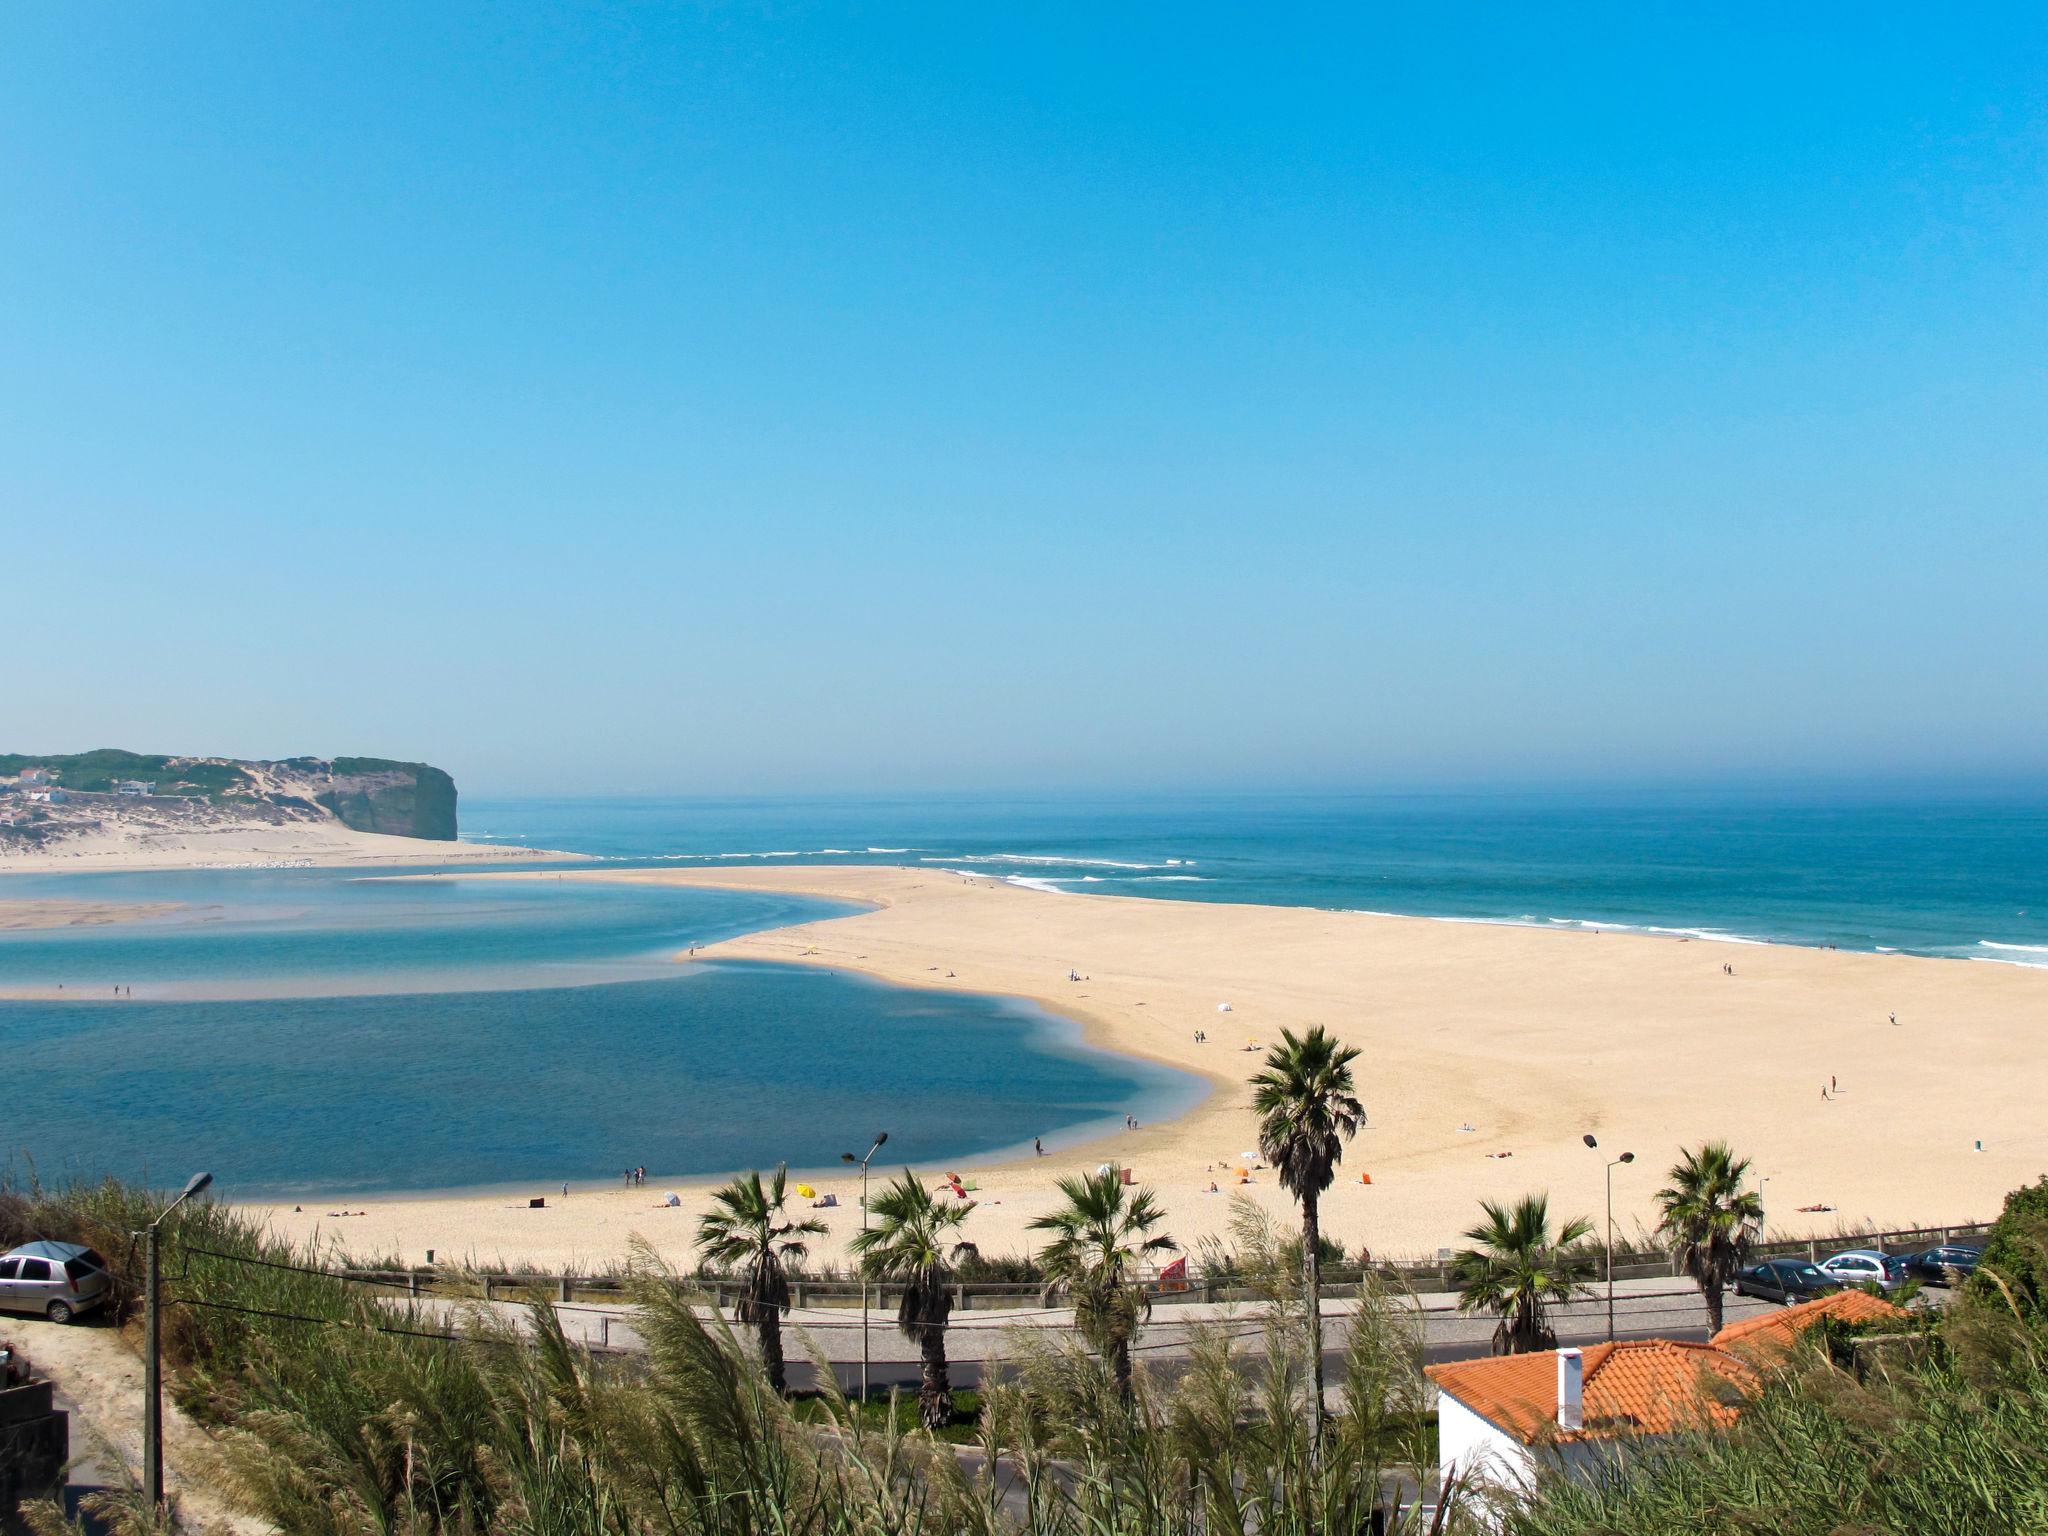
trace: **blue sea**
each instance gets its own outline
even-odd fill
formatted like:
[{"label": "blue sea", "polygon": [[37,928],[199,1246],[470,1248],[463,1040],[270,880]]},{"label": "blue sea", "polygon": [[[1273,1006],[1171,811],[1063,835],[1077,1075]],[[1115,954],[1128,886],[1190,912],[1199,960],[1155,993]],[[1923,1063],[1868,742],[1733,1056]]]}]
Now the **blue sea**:
[{"label": "blue sea", "polygon": [[[1042,1136],[1052,1146],[1189,1107],[1203,1089],[1184,1075],[1088,1049],[1068,1023],[1015,1000],[907,991],[828,971],[726,963],[675,967],[676,950],[847,910],[814,900],[760,894],[464,879],[390,880],[320,869],[5,877],[0,896],[180,903],[169,917],[116,927],[0,933],[0,990],[64,986],[66,1002],[0,1002],[7,1099],[1,1155],[45,1178],[112,1173],[175,1182],[204,1165],[238,1196],[612,1182],[630,1164],[676,1179],[756,1166],[824,1167],[888,1129],[892,1150],[920,1164],[1001,1155]],[[2048,967],[2048,798],[2003,794],[1652,793],[789,799],[464,800],[464,836],[587,853],[623,867],[867,861],[960,870],[1055,892],[1341,908],[1460,920],[1661,932],[1735,943],[1796,943]]]}]

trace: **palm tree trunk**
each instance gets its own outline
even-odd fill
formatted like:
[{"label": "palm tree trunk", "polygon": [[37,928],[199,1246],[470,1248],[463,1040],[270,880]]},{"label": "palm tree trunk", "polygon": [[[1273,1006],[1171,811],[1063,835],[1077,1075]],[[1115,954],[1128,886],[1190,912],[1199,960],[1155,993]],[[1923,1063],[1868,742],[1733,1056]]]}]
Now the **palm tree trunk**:
[{"label": "palm tree trunk", "polygon": [[1318,1458],[1324,1417],[1322,1374],[1323,1335],[1320,1308],[1320,1258],[1319,1193],[1311,1187],[1302,1193],[1304,1273],[1310,1397],[1309,1441],[1311,1462]]},{"label": "palm tree trunk", "polygon": [[925,1428],[935,1433],[950,1424],[954,1412],[943,1324],[928,1324],[921,1329],[922,1383],[920,1394],[920,1418]]},{"label": "palm tree trunk", "polygon": [[1700,1283],[1709,1319],[1709,1333],[1710,1339],[1722,1329],[1724,1314],[1724,1291],[1718,1275],[1702,1276]]},{"label": "palm tree trunk", "polygon": [[773,1306],[761,1306],[757,1314],[757,1332],[763,1367],[773,1391],[780,1396],[787,1393],[779,1314]]},{"label": "palm tree trunk", "polygon": [[1127,1403],[1132,1399],[1132,1367],[1130,1339],[1120,1332],[1113,1341],[1110,1353],[1114,1384],[1119,1398]]}]

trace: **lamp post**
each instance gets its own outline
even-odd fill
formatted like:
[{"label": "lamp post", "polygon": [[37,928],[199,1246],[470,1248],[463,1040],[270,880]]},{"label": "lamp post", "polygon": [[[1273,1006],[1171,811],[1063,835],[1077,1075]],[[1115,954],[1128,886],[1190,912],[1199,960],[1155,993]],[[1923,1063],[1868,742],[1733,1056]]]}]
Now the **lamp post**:
[{"label": "lamp post", "polygon": [[152,1510],[163,1509],[160,1334],[160,1255],[159,1230],[165,1220],[188,1199],[206,1189],[213,1182],[211,1173],[199,1172],[190,1179],[180,1195],[139,1235],[146,1239],[145,1395],[144,1410],[144,1494]]},{"label": "lamp post", "polygon": [[[1633,1152],[1623,1152],[1618,1158],[1606,1162],[1606,1216],[1605,1271],[1607,1321],[1607,1338],[1610,1343],[1615,1340],[1615,1301],[1613,1263],[1613,1226],[1612,1171],[1615,1166],[1632,1163],[1634,1159]],[[1595,1135],[1588,1133],[1581,1138],[1586,1146],[1597,1150],[1599,1145]]]},{"label": "lamp post", "polygon": [[[865,1156],[858,1157],[852,1152],[842,1153],[842,1162],[858,1166],[861,1176],[861,1227],[864,1235],[868,1228],[868,1204],[867,1197],[869,1165],[873,1157],[888,1140],[888,1132],[878,1132],[873,1144]],[[867,1278],[863,1256],[861,1271],[861,1326],[862,1348],[861,1393],[863,1405],[867,1402],[869,1395],[869,1318]]]}]

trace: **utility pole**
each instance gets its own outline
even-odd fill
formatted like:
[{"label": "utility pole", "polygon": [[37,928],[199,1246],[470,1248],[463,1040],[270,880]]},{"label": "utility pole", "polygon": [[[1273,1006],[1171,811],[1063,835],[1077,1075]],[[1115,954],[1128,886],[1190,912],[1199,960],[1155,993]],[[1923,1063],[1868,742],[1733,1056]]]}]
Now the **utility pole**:
[{"label": "utility pole", "polygon": [[[1614,1342],[1616,1335],[1614,1277],[1613,1262],[1614,1247],[1613,1226],[1612,1172],[1614,1167],[1634,1162],[1633,1152],[1624,1152],[1618,1158],[1606,1163],[1606,1223],[1605,1246],[1605,1280],[1608,1342]],[[1598,1150],[1598,1142],[1594,1135],[1587,1133],[1581,1138],[1587,1147]]]},{"label": "utility pole", "polygon": [[[851,1152],[842,1153],[842,1162],[858,1166],[861,1177],[861,1228],[864,1235],[868,1229],[868,1182],[869,1166],[873,1157],[888,1140],[888,1132],[878,1132],[873,1144],[865,1156],[857,1157]],[[868,1400],[870,1387],[869,1314],[867,1277],[864,1261],[861,1266],[861,1333],[862,1341],[861,1396],[864,1405]]]},{"label": "utility pole", "polygon": [[164,1507],[163,1482],[161,1402],[161,1324],[160,1228],[165,1220],[186,1200],[206,1189],[212,1182],[212,1174],[201,1171],[190,1179],[181,1194],[139,1235],[146,1239],[145,1325],[144,1494],[150,1508],[159,1511]]}]

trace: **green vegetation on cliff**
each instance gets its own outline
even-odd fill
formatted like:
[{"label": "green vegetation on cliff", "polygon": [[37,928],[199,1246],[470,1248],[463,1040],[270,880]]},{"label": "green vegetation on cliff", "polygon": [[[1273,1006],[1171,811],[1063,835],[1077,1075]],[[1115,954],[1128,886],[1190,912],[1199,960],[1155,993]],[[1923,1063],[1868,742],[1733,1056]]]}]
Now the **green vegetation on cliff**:
[{"label": "green vegetation on cliff", "polygon": [[157,796],[204,797],[219,805],[249,800],[302,811],[321,806],[351,829],[432,840],[454,840],[457,836],[457,790],[450,775],[428,764],[366,757],[298,758],[267,762],[135,753],[116,748],[71,754],[0,754],[0,777],[11,777],[32,766],[48,769],[58,784],[75,793],[113,793],[126,781],[153,783]]},{"label": "green vegetation on cliff", "polygon": [[78,792],[113,792],[126,780],[154,781],[161,795],[223,795],[256,793],[254,783],[241,765],[227,760],[178,758],[159,754],[140,754],[117,749],[98,749],[84,753],[61,755],[0,754],[0,775],[14,775],[29,767],[48,767],[66,789]]}]

